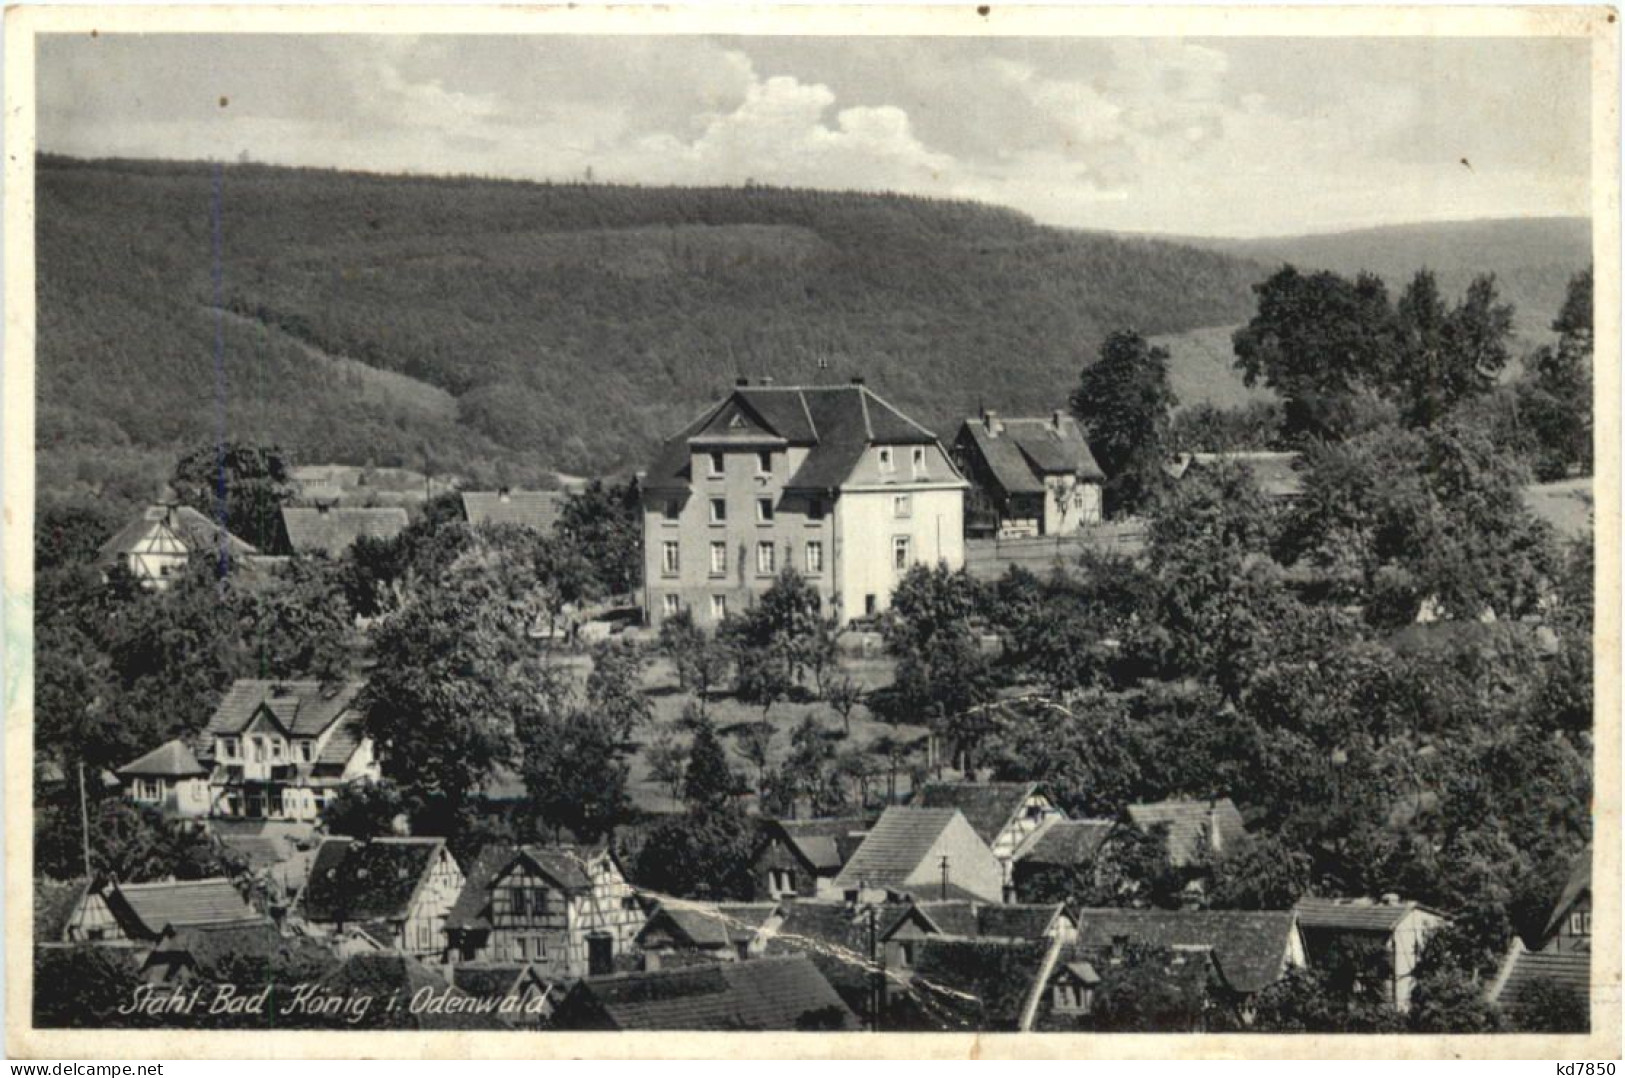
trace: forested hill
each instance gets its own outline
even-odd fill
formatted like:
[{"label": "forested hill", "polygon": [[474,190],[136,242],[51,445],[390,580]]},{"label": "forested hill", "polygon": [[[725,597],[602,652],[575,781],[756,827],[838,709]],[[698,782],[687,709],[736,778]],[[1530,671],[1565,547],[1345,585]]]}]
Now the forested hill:
[{"label": "forested hill", "polygon": [[[637,467],[653,444],[742,374],[786,381],[842,380],[860,372],[883,395],[950,437],[954,423],[981,403],[1013,412],[1059,407],[1106,332],[1130,325],[1152,335],[1245,320],[1261,267],[1240,258],[1162,242],[1041,227],[1008,209],[908,197],[765,188],[681,189],[397,177],[234,165],[88,161],[41,157],[38,172],[40,446],[84,457],[114,446],[167,448],[214,437],[223,417],[231,436],[280,440],[302,462],[399,463],[457,473],[503,460],[514,478],[533,468],[592,474]],[[212,207],[218,198],[222,260],[216,282]],[[224,335],[223,364],[215,363],[217,328]]]},{"label": "forested hill", "polygon": [[1591,224],[1588,218],[1503,219],[1411,224],[1305,236],[1243,240],[1192,238],[1177,241],[1259,262],[1271,269],[1288,262],[1302,269],[1328,269],[1348,276],[1365,270],[1384,278],[1395,295],[1419,267],[1433,269],[1445,294],[1460,295],[1476,274],[1494,271],[1502,298],[1516,305],[1523,315],[1549,320],[1561,306],[1569,279],[1592,259]]}]

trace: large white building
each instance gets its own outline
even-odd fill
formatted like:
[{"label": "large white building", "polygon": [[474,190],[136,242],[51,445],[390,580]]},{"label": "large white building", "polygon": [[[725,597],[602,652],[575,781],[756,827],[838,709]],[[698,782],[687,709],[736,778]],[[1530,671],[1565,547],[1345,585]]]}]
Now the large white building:
[{"label": "large white building", "polygon": [[852,384],[817,386],[740,385],[663,445],[643,479],[645,608],[653,626],[685,608],[702,625],[712,625],[750,605],[782,569],[792,566],[816,589],[826,608],[844,620],[876,613],[888,607],[895,584],[913,564],[963,566],[963,502],[967,486],[935,435],[856,380]]}]

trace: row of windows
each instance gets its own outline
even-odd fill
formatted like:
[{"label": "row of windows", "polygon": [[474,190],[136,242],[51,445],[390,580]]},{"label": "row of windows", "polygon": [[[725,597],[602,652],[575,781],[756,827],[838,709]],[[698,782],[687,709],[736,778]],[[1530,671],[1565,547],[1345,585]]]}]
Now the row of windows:
[{"label": "row of windows", "polygon": [[[285,743],[282,738],[253,735],[247,739],[247,751],[245,755],[242,740],[237,737],[223,737],[219,739],[219,756],[224,761],[244,761],[253,763],[282,762],[285,754]],[[295,743],[299,762],[310,763],[314,760],[314,742],[309,739],[301,739]]]},{"label": "row of windows", "polygon": [[[759,575],[772,576],[777,570],[777,547],[773,541],[762,541],[756,544],[756,570]],[[803,565],[807,574],[821,574],[824,570],[824,544],[820,539],[805,542]],[[681,567],[681,546],[678,540],[667,540],[662,543],[662,574],[669,576],[679,575]],[[709,574],[714,577],[726,576],[728,570],[728,543],[721,541],[711,541],[710,546]]]},{"label": "row of windows", "polygon": [[[890,446],[880,446],[876,450],[879,469],[882,473],[890,473],[896,470],[894,448]],[[708,455],[708,476],[715,478],[725,475],[726,455],[723,451],[710,451]],[[910,453],[911,467],[916,475],[924,473],[927,469],[927,454],[925,446],[912,446]],[[772,475],[772,451],[760,450],[755,453],[757,475]]]},{"label": "row of windows", "polygon": [[[770,525],[775,519],[775,506],[773,498],[763,497],[755,499],[756,522]],[[726,498],[710,498],[709,503],[709,522],[714,525],[726,524],[728,518],[728,506]],[[814,498],[805,503],[805,516],[808,523],[815,524],[823,521],[826,510],[823,500]],[[682,499],[666,499],[662,506],[662,517],[666,523],[676,523],[681,516]]]}]

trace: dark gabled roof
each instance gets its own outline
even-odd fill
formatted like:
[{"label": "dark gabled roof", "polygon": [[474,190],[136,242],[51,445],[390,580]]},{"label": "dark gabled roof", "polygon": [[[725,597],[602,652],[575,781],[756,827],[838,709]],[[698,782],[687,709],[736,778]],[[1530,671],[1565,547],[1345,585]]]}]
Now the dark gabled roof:
[{"label": "dark gabled roof", "polygon": [[166,524],[190,553],[218,553],[222,534],[226,540],[228,554],[234,558],[257,553],[256,548],[222,528],[203,514],[190,506],[160,506],[151,506],[102,544],[98,552],[98,564],[109,563],[134,550],[136,544],[157,524]]},{"label": "dark gabled roof", "polygon": [[283,937],[271,919],[260,919],[220,925],[191,926],[167,932],[154,946],[145,963],[146,968],[187,963],[204,979],[219,979],[233,967],[251,963],[263,969],[270,969],[279,958],[296,950],[317,960],[331,953],[313,941],[298,937]]},{"label": "dark gabled roof", "polygon": [[990,846],[1001,832],[1020,812],[1027,799],[1036,791],[1036,783],[963,783],[931,782],[923,785],[910,802],[911,806],[933,809],[959,809],[979,837]]},{"label": "dark gabled roof", "polygon": [[800,820],[771,820],[766,826],[770,836],[777,835],[812,868],[821,874],[834,875],[860,844],[868,825],[863,817]]},{"label": "dark gabled roof", "polygon": [[615,1030],[790,1031],[801,1029],[856,1029],[856,1018],[806,956],[786,956],[590,978],[578,982],[555,1015],[559,1027]]},{"label": "dark gabled roof", "polygon": [[1252,994],[1276,982],[1283,974],[1296,921],[1292,911],[1145,910],[1085,907],[1077,912],[1078,932],[1077,945],[1087,948],[1109,948],[1119,936],[1141,943],[1170,948],[1210,948],[1214,963],[1227,984],[1238,993]]},{"label": "dark gabled roof", "polygon": [[178,778],[206,775],[210,772],[199,763],[189,746],[181,739],[173,739],[117,770],[119,777],[171,777]]},{"label": "dark gabled roof", "polygon": [[770,955],[805,955],[812,960],[826,979],[854,1006],[861,1006],[876,966],[869,961],[867,915],[838,902],[800,900],[784,905],[782,920],[766,939],[765,952]]},{"label": "dark gabled roof", "polygon": [[1414,902],[1406,901],[1394,903],[1377,902],[1369,899],[1339,899],[1304,897],[1294,907],[1301,926],[1306,929],[1327,929],[1344,931],[1392,933],[1412,911],[1425,908]]},{"label": "dark gabled roof", "polygon": [[452,982],[455,987],[474,996],[484,998],[499,998],[515,993],[522,980],[534,972],[529,964],[518,964],[466,962],[457,964],[452,970]]},{"label": "dark gabled roof", "polygon": [[889,806],[838,874],[836,884],[843,887],[905,885],[908,877],[914,873],[959,812],[956,808],[925,808]]},{"label": "dark gabled roof", "polygon": [[296,851],[294,845],[286,836],[273,834],[254,834],[235,832],[228,830],[217,830],[215,834],[219,842],[246,862],[250,870],[258,870],[281,864],[291,858]]},{"label": "dark gabled roof", "polygon": [[471,526],[500,525],[518,526],[545,534],[552,534],[569,496],[561,491],[514,491],[464,491],[461,496],[465,518]]},{"label": "dark gabled roof", "polygon": [[868,446],[892,444],[935,444],[935,435],[897,410],[864,385],[739,387],[663,444],[647,470],[642,486],[648,491],[687,490],[690,481],[690,442],[724,444],[732,438],[731,425],[737,415],[747,424],[750,436],[808,448],[810,452],[786,485],[791,489],[831,490],[846,480]]},{"label": "dark gabled roof", "polygon": [[167,926],[184,927],[252,921],[258,918],[230,880],[222,877],[202,880],[111,885],[107,897],[110,907],[131,936],[156,938]]},{"label": "dark gabled roof", "polygon": [[409,520],[406,508],[398,507],[284,507],[281,512],[284,529],[291,549],[298,554],[324,554],[330,557],[340,557],[362,536],[377,540],[392,539],[407,527]]},{"label": "dark gabled roof", "polygon": [[1526,993],[1542,982],[1569,989],[1583,999],[1589,998],[1591,968],[1589,951],[1557,951],[1549,948],[1533,952],[1527,951],[1519,941],[1514,940],[1511,951],[1494,986],[1492,1001],[1504,1007],[1514,1007]]},{"label": "dark gabled roof", "polygon": [[235,681],[213,713],[200,738],[207,747],[215,735],[240,733],[265,706],[290,736],[315,738],[350,708],[363,685],[354,681],[331,686],[315,680],[279,681],[256,679],[240,679]]},{"label": "dark gabled roof", "polygon": [[765,923],[779,909],[776,903],[709,904],[678,899],[668,899],[660,903],[650,915],[639,935],[639,940],[652,929],[661,929],[693,946],[725,948],[752,941]]},{"label": "dark gabled roof", "polygon": [[445,922],[447,930],[481,930],[490,928],[491,888],[520,859],[551,880],[565,893],[582,893],[590,890],[592,885],[588,870],[593,858],[609,855],[604,850],[563,846],[515,846],[504,844],[492,844],[483,848],[465,873],[465,883]]},{"label": "dark gabled roof", "polygon": [[1052,818],[1017,851],[1015,858],[1018,863],[1072,867],[1088,863],[1094,859],[1105,841],[1117,825],[1112,820],[1071,820]]},{"label": "dark gabled roof", "polygon": [[983,938],[1038,939],[1043,937],[1063,911],[1063,903],[1046,904],[1020,904],[986,905],[978,907],[976,913],[976,935]]},{"label": "dark gabled roof", "polygon": [[444,849],[444,841],[436,838],[378,838],[362,842],[348,838],[329,838],[320,845],[299,901],[300,911],[308,921],[353,924],[366,921],[397,921],[406,918],[410,904]]},{"label": "dark gabled roof", "polygon": [[976,902],[954,899],[933,901],[928,900],[912,901],[883,912],[879,934],[882,939],[890,939],[907,921],[916,920],[929,931],[952,937],[971,937],[977,935]]},{"label": "dark gabled roof", "polygon": [[1092,454],[1082,428],[1074,418],[1063,415],[1058,418],[1024,418],[994,419],[998,433],[990,433],[986,422],[980,418],[967,419],[962,426],[958,441],[962,443],[968,440],[985,463],[994,481],[1007,494],[1045,492],[1044,477],[1048,475],[1073,475],[1086,482],[1104,482],[1105,476]]},{"label": "dark gabled roof", "polygon": [[504,1028],[507,1024],[492,1013],[474,1013],[454,1005],[446,1008],[413,1008],[409,1001],[425,988],[450,1000],[472,1000],[472,996],[460,988],[450,985],[436,972],[415,959],[401,954],[378,952],[354,954],[318,982],[323,990],[334,995],[352,997],[367,996],[373,1000],[373,1008],[387,1010],[399,1022],[414,1028],[487,1030]]},{"label": "dark gabled roof", "polygon": [[341,769],[348,763],[359,747],[363,737],[361,726],[359,719],[350,719],[339,724],[326,741],[316,761],[317,767],[336,767]]},{"label": "dark gabled roof", "polygon": [[1545,934],[1549,936],[1555,933],[1563,920],[1581,897],[1591,892],[1591,875],[1592,847],[1588,844],[1584,851],[1578,856],[1571,870],[1563,891],[1554,907],[1546,927]]},{"label": "dark gabled roof", "polygon": [[1161,823],[1168,826],[1167,844],[1170,861],[1176,867],[1182,867],[1197,860],[1204,844],[1216,830],[1222,847],[1230,847],[1247,836],[1245,824],[1237,808],[1228,797],[1212,801],[1198,800],[1174,800],[1129,806],[1128,813],[1132,823],[1145,831]]}]

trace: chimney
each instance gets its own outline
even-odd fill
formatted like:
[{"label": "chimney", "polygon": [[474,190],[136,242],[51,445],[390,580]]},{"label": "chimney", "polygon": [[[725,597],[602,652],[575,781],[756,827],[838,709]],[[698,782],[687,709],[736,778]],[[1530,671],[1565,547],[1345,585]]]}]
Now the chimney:
[{"label": "chimney", "polygon": [[1002,425],[998,419],[998,415],[996,411],[984,409],[982,417],[985,431],[989,437],[996,438],[1002,429]]},{"label": "chimney", "polygon": [[1051,423],[1055,432],[1059,434],[1062,429],[1063,412],[1057,409],[1052,412]]},{"label": "chimney", "polygon": [[1400,905],[1400,896],[1396,893],[1389,893],[1382,894],[1381,901],[1382,905],[1390,907],[1395,907]]},{"label": "chimney", "polygon": [[500,502],[505,504],[511,502],[511,492],[510,488],[506,486],[501,486],[498,492]]},{"label": "chimney", "polygon": [[865,385],[865,377],[858,375],[853,375],[850,380],[851,384],[855,386],[861,386]]},{"label": "chimney", "polygon": [[735,387],[748,387],[750,384],[750,379],[747,377],[737,377],[735,381]]},{"label": "chimney", "polygon": [[762,376],[758,378],[758,385],[764,387],[771,387],[774,383],[774,378],[771,376]]}]

